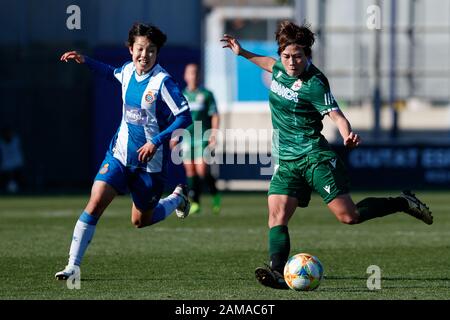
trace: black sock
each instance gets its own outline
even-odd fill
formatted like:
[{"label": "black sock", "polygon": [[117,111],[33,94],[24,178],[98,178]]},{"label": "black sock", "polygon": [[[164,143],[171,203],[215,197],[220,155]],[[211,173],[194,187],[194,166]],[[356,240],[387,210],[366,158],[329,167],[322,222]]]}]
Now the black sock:
[{"label": "black sock", "polygon": [[199,203],[200,195],[201,191],[201,184],[200,177],[197,175],[193,176],[188,179],[189,183],[190,190],[189,191],[189,196],[192,200],[194,202]]},{"label": "black sock", "polygon": [[398,212],[404,211],[408,208],[408,204],[406,199],[400,197],[392,198],[380,198],[370,197],[364,199],[356,204],[360,216],[359,219],[359,223],[378,217],[381,217]]},{"label": "black sock", "polygon": [[216,195],[218,191],[216,185],[216,181],[214,177],[208,172],[204,178],[204,180],[206,184],[207,185],[211,195]]}]

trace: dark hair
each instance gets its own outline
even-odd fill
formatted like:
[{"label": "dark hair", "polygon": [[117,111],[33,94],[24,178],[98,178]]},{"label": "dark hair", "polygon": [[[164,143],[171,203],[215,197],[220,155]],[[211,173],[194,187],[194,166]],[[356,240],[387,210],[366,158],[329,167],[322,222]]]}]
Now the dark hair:
[{"label": "dark hair", "polygon": [[185,68],[186,70],[187,66],[191,65],[196,66],[199,71],[200,69],[200,64],[196,62],[188,62],[187,64],[186,62]]},{"label": "dark hair", "polygon": [[158,53],[163,46],[167,40],[167,36],[158,28],[156,26],[139,23],[134,23],[130,30],[129,29],[128,39],[126,44],[128,47],[132,47],[135,41],[135,36],[144,36],[148,38],[152,43],[156,45]]},{"label": "dark hair", "polygon": [[279,55],[284,51],[287,46],[294,44],[298,45],[302,47],[304,51],[306,56],[311,57],[311,48],[315,41],[315,35],[310,29],[310,25],[305,24],[301,26],[299,26],[289,21],[284,21],[280,23],[280,24],[278,29],[276,33],[276,39],[278,43],[278,53]]}]

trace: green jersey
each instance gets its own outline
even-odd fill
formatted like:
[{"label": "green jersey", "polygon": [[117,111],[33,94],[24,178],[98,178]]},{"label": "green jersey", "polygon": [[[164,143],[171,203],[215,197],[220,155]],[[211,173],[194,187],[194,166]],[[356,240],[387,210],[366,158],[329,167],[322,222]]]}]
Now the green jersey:
[{"label": "green jersey", "polygon": [[[183,92],[189,104],[192,118],[193,122],[197,121],[201,121],[202,132],[201,133],[202,137],[206,130],[211,129],[211,117],[215,114],[217,114],[217,108],[215,100],[212,92],[208,90],[203,88],[199,88],[194,91],[189,91],[186,87]],[[194,136],[194,123],[187,128],[193,138]]]},{"label": "green jersey", "polygon": [[284,160],[293,160],[311,152],[317,152],[323,150],[330,150],[328,143],[321,133],[323,126],[322,122],[324,115],[333,110],[338,110],[339,108],[331,93],[328,81],[324,74],[312,64],[309,64],[301,75],[297,77],[292,77],[287,74],[280,60],[278,60],[273,67],[272,80],[270,90],[269,99],[274,135],[272,151],[275,157]]}]

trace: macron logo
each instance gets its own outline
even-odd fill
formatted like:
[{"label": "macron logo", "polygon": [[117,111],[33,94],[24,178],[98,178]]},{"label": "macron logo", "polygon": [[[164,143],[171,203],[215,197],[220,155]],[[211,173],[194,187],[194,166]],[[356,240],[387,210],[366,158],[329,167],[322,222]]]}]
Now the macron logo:
[{"label": "macron logo", "polygon": [[328,185],[324,187],[324,189],[329,195],[330,193],[330,185]]},{"label": "macron logo", "polygon": [[332,168],[336,168],[336,165],[337,159],[332,159],[331,161],[330,159],[330,164],[334,167]]}]

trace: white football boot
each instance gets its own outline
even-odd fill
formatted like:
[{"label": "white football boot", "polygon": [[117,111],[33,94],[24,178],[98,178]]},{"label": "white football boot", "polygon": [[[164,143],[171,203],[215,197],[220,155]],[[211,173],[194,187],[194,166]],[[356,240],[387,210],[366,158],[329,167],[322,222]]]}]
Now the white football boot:
[{"label": "white football boot", "polygon": [[188,196],[188,189],[186,185],[179,184],[172,193],[175,194],[182,198],[182,202],[180,204],[175,210],[177,217],[182,219],[186,218],[189,214],[190,208],[190,202]]},{"label": "white football boot", "polygon": [[74,266],[69,266],[69,265],[65,267],[65,269],[55,274],[55,278],[58,280],[66,280],[70,277],[77,274],[80,274],[80,270],[79,266],[73,265]]}]

